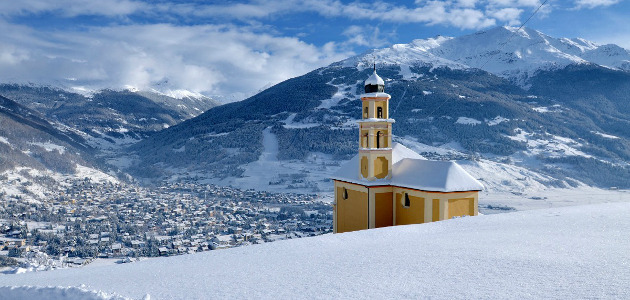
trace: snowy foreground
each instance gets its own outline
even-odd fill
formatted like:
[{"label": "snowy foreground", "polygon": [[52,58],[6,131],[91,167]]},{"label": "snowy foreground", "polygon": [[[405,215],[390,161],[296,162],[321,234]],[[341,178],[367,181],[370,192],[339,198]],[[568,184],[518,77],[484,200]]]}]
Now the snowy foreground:
[{"label": "snowy foreground", "polygon": [[61,286],[57,289],[0,287],[0,299],[119,299],[127,296],[134,299],[289,298],[295,299],[308,298],[432,298],[443,299],[514,298],[605,298],[630,299],[630,238],[627,231],[630,226],[630,203],[608,203],[603,204],[555,208],[462,218],[426,224],[403,226],[308,238],[165,258],[147,260],[135,263],[0,276],[0,286]]}]

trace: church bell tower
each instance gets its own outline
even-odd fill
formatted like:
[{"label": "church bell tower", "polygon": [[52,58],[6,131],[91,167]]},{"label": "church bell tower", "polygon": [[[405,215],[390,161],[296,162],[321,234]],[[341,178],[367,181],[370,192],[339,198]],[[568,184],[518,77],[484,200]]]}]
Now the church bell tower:
[{"label": "church bell tower", "polygon": [[374,73],[365,81],[364,86],[365,93],[361,95],[362,109],[362,118],[359,122],[360,130],[359,152],[360,156],[360,163],[359,178],[368,180],[387,179],[391,179],[392,167],[392,140],[391,133],[394,120],[389,118],[389,99],[392,97],[384,91],[384,80],[377,74],[374,66]]}]

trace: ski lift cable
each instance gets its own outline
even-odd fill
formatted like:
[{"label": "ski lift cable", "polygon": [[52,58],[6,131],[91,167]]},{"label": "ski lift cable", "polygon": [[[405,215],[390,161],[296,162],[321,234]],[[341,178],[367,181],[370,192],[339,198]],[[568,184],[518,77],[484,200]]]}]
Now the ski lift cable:
[{"label": "ski lift cable", "polygon": [[[548,2],[548,0],[545,0],[539,5],[533,13],[529,16],[527,20],[520,25],[520,27],[509,36],[506,42],[500,44],[499,52],[501,52],[505,45],[509,43],[511,40],[516,34],[518,32],[527,24],[530,20],[540,9],[540,8]],[[479,69],[483,69],[487,63],[491,60],[493,55],[491,54],[489,57]]]},{"label": "ski lift cable", "polygon": [[[510,41],[515,35],[518,32],[530,21],[533,16],[535,16],[542,7],[544,5],[548,2],[548,0],[544,0],[536,9],[527,19],[526,21],[522,23],[518,29],[511,34],[508,38],[506,42],[500,44],[499,52],[504,48],[506,44],[510,42]],[[437,107],[428,114],[428,116],[432,116],[436,111],[449,101],[453,97],[449,97],[444,101]],[[488,59],[479,69],[483,69],[487,63],[491,60],[493,55],[491,54]]]},{"label": "ski lift cable", "polygon": [[398,102],[392,113],[391,113],[389,117],[392,118],[393,116],[397,111],[400,105],[404,100],[404,98],[406,94],[407,90],[409,86],[408,82],[402,95],[400,98],[400,102],[399,100]]}]

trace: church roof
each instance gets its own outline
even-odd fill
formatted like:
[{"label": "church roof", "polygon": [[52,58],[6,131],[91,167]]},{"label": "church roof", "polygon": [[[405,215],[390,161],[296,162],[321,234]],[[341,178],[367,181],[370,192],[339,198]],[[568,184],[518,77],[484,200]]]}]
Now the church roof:
[{"label": "church roof", "polygon": [[384,85],[384,82],[382,78],[374,71],[372,75],[365,81],[364,85]]},{"label": "church roof", "polygon": [[439,161],[415,159],[403,159],[392,166],[392,185],[411,188],[428,191],[439,191],[443,192],[464,191],[481,190],[485,187],[475,179],[458,164],[452,161]]},{"label": "church roof", "polygon": [[426,191],[446,192],[469,191],[478,191],[484,188],[482,184],[474,178],[460,166],[456,162],[448,161],[437,161],[427,160],[415,152],[398,143],[394,143],[392,151],[392,175],[391,179],[378,179],[371,181],[366,180],[359,177],[359,155],[357,155],[341,167],[331,178],[337,180],[368,186],[376,186],[389,185]]}]

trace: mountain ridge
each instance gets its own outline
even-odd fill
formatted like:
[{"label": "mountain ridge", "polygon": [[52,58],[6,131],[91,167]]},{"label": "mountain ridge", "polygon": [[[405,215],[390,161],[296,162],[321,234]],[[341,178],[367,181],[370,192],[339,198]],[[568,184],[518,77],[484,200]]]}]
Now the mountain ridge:
[{"label": "mountain ridge", "polygon": [[[543,182],[548,186],[568,187],[585,184],[603,187],[629,185],[622,178],[629,174],[630,146],[628,134],[621,130],[629,120],[623,95],[628,88],[624,82],[630,82],[630,73],[572,59],[566,66],[536,70],[527,77],[527,90],[519,81],[458,63],[453,69],[439,60],[434,65],[408,53],[417,54],[422,58],[432,53],[395,45],[384,50],[376,50],[344,60],[285,81],[243,101],[214,108],[196,118],[183,122],[131,147],[138,157],[132,173],[157,178],[180,178],[179,174],[194,174],[194,178],[227,184],[241,182],[240,177],[248,174],[263,152],[265,136],[271,134],[278,144],[278,164],[292,167],[281,168],[283,173],[272,176],[269,185],[264,184],[259,188],[272,188],[271,183],[285,182],[276,188],[301,186],[315,192],[328,190],[325,173],[332,174],[336,165],[356,154],[358,134],[355,121],[360,119],[359,95],[373,63],[372,53],[383,53],[376,66],[386,85],[386,92],[392,95],[390,114],[397,120],[393,130],[397,141],[405,145],[416,144],[419,152],[432,147],[454,147],[452,154],[441,154],[439,149],[421,155],[435,159],[480,159],[497,164],[508,164],[527,169],[555,179]],[[616,79],[616,85],[601,85],[597,80],[600,75]],[[489,31],[505,37],[513,32],[501,27]],[[488,32],[484,31],[465,38],[485,37]],[[307,167],[314,161],[320,161],[316,171]],[[595,49],[595,44],[583,42],[584,49]],[[518,178],[511,177],[509,185],[518,186]],[[562,81],[563,76],[573,76],[571,82]],[[616,107],[618,112],[610,117],[605,116]],[[573,86],[594,87],[590,90],[577,89]],[[158,165],[147,173],[146,165]],[[441,38],[442,43],[459,38]],[[548,84],[550,78],[556,78],[552,87]],[[579,90],[584,95],[576,95],[574,90]],[[553,92],[556,87],[564,93]],[[268,179],[250,178],[263,181]]]},{"label": "mountain ridge", "polygon": [[536,30],[525,27],[519,30],[514,27],[503,26],[481,31],[471,34],[458,37],[447,37],[441,36],[425,39],[417,39],[407,44],[396,44],[390,47],[372,50],[357,56],[349,58],[343,61],[344,66],[355,65],[359,68],[369,67],[374,61],[385,64],[414,65],[420,61],[435,67],[447,67],[455,69],[468,68],[478,68],[508,79],[526,88],[526,81],[538,71],[559,69],[575,63],[592,63],[607,67],[626,71],[630,71],[630,51],[613,44],[599,45],[581,38],[554,38]]}]

